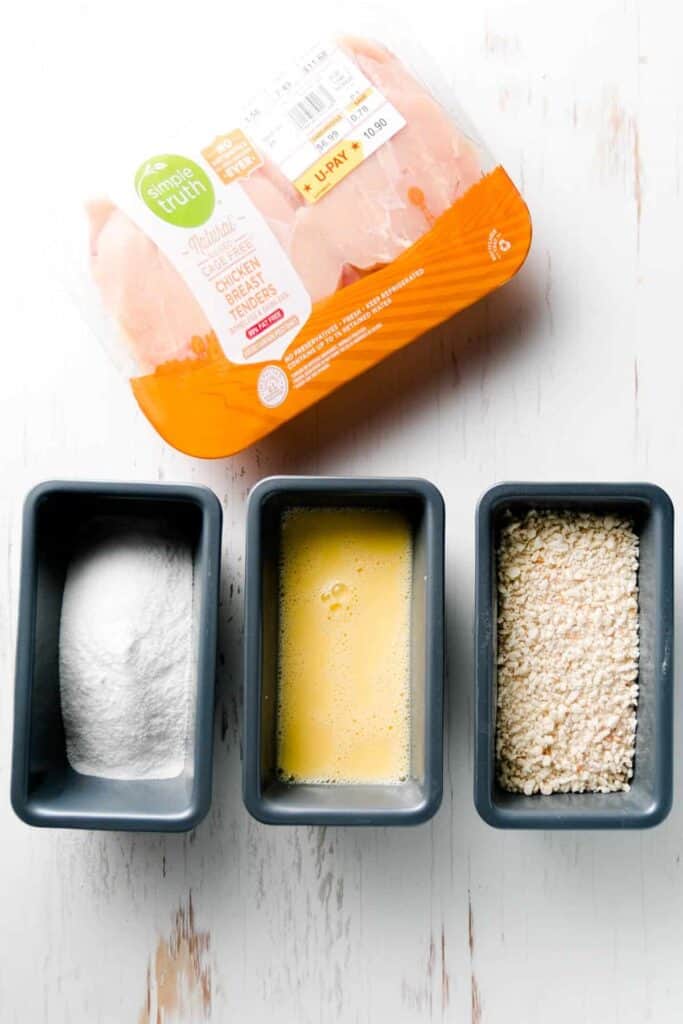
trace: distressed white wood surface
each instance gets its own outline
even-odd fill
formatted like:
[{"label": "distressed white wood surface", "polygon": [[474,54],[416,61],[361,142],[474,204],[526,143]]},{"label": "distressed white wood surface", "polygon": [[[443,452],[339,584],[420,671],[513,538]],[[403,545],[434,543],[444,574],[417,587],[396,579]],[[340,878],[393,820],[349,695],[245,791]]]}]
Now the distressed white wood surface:
[{"label": "distressed white wood surface", "polygon": [[[672,0],[576,0],[573,4],[530,0],[394,0],[409,28],[444,65],[473,121],[523,189],[536,225],[532,254],[518,280],[243,455],[211,464],[188,459],[166,448],[139,414],[124,382],[100,352],[60,247],[74,242],[51,227],[81,169],[123,131],[135,106],[153,122],[168,120],[182,91],[201,104],[221,89],[219,61],[255,60],[278,39],[290,50],[313,5],[202,3],[17,3],[4,13],[0,67],[2,111],[1,273],[4,317],[0,379],[0,1018],[4,1024],[182,1021],[318,1022],[524,1024],[671,1024],[683,1016],[683,812],[679,801],[667,823],[650,834],[498,833],[478,820],[471,799],[473,516],[478,494],[501,478],[651,479],[683,500],[683,360],[680,329],[683,120],[680,7]],[[239,744],[244,502],[249,487],[264,474],[283,472],[421,474],[437,482],[447,501],[448,731],[444,804],[433,823],[414,830],[269,829],[250,821],[241,803]],[[21,501],[31,483],[53,477],[193,480],[213,486],[226,507],[214,799],[209,819],[189,837],[31,831],[12,816],[8,800],[13,659]]]}]

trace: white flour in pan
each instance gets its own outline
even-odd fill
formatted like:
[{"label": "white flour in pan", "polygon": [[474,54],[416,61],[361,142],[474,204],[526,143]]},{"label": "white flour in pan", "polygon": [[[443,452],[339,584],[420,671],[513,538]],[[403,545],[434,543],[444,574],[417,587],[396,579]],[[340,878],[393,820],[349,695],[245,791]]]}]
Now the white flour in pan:
[{"label": "white flour in pan", "polygon": [[59,656],[61,701],[68,760],[76,771],[88,775],[120,779],[162,779],[180,775],[187,755],[193,704],[191,700],[193,569],[192,553],[187,545],[134,525],[85,540],[67,568],[61,617]]},{"label": "white flour in pan", "polygon": [[638,539],[629,521],[614,516],[530,511],[523,520],[512,520],[502,528],[498,557],[497,776],[502,787],[514,792],[550,794],[556,792],[610,792],[629,789],[633,766],[638,688]]}]

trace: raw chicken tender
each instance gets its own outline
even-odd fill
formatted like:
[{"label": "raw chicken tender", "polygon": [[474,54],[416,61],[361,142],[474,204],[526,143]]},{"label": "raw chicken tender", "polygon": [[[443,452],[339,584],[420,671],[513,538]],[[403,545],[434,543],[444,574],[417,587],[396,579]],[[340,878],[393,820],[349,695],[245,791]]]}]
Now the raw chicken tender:
[{"label": "raw chicken tender", "polygon": [[[366,76],[406,119],[406,126],[312,206],[298,212],[292,245],[299,260],[303,260],[306,246],[299,244],[298,232],[303,232],[315,242],[316,234],[333,240],[341,269],[346,264],[361,270],[371,270],[391,262],[418,239],[454,201],[482,176],[479,162],[473,146],[457,130],[447,114],[389,51],[378,45],[348,38],[341,41],[342,48],[357,62]],[[325,275],[325,281],[335,276],[330,268]],[[324,252],[325,265],[331,258]]]},{"label": "raw chicken tender", "polygon": [[[417,241],[452,204],[482,176],[475,147],[459,132],[445,111],[389,51],[377,44],[349,37],[341,40],[339,45],[360,67],[366,76],[405,118],[407,124],[321,198],[308,206],[278,167],[267,161],[240,183],[268,223],[315,303],[392,261]],[[156,245],[123,212],[105,199],[89,203],[92,271],[107,309],[117,320],[124,338],[143,374],[170,360],[192,358],[199,350],[198,341],[211,335],[211,324],[181,276]]]},{"label": "raw chicken tender", "polygon": [[131,221],[129,217],[108,200],[95,200],[86,205],[90,221],[92,271],[106,308],[116,319],[123,339],[142,372],[152,372],[157,366],[174,359],[186,358],[193,354],[192,340],[208,336],[212,329],[203,311],[184,280],[156,244]]},{"label": "raw chicken tender", "polygon": [[291,245],[296,213],[301,204],[301,197],[292,184],[267,160],[264,164],[245,179],[241,179],[241,184],[254,204],[265,218],[282,247],[289,253]]}]

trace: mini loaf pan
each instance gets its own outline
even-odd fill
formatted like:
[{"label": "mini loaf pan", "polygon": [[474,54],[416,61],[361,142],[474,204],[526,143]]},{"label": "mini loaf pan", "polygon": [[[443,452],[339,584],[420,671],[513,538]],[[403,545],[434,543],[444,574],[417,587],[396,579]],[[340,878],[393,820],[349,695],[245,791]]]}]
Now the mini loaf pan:
[{"label": "mini loaf pan", "polygon": [[[567,483],[511,483],[495,486],[480,499],[476,520],[476,681],[474,801],[481,818],[499,828],[579,829],[644,828],[659,824],[667,815],[672,804],[673,634],[673,505],[664,490],[651,484]],[[639,537],[640,551],[638,580],[640,640],[639,688],[634,772],[630,792],[538,795],[529,796],[505,791],[497,784],[495,767],[497,628],[496,552],[501,525],[508,514],[523,516],[531,508],[624,515],[632,520]]]},{"label": "mini loaf pan", "polygon": [[[211,803],[213,722],[222,510],[216,496],[207,488],[197,486],[53,481],[40,484],[27,495],[24,508],[16,669],[11,798],[14,811],[25,822],[33,826],[166,832],[190,830],[204,817]],[[179,777],[161,780],[117,780],[77,773],[68,762],[61,710],[58,649],[62,597],[67,566],[80,538],[93,522],[117,524],[131,521],[172,531],[190,542],[194,558],[194,691],[196,695],[193,752]]]},{"label": "mini loaf pan", "polygon": [[[441,802],[443,779],[444,511],[441,493],[424,480],[296,477],[275,477],[264,480],[251,491],[248,506],[246,552],[245,661],[243,793],[246,807],[255,818],[267,824],[353,825],[404,825],[422,823],[433,815]],[[411,772],[406,782],[394,785],[293,784],[279,781],[276,771],[276,716],[278,676],[278,615],[280,522],[284,511],[293,507],[337,507],[389,508],[401,511],[411,524],[413,536],[411,635]]]}]

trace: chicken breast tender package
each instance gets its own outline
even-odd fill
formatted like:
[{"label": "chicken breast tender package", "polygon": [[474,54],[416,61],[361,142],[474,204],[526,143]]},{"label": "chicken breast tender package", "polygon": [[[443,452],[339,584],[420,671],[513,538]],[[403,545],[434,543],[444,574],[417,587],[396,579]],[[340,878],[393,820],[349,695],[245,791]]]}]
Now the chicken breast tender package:
[{"label": "chicken breast tender package", "polygon": [[189,142],[168,141],[165,151],[138,154],[108,197],[89,202],[91,272],[129,358],[134,395],[147,418],[171,445],[193,456],[221,457],[241,450],[426,331],[506,282],[524,262],[532,231],[526,206],[506,173],[460,125],[399,56],[375,40],[343,36],[321,42],[293,60],[276,77],[245,93],[240,115],[215,126],[215,134]]}]

